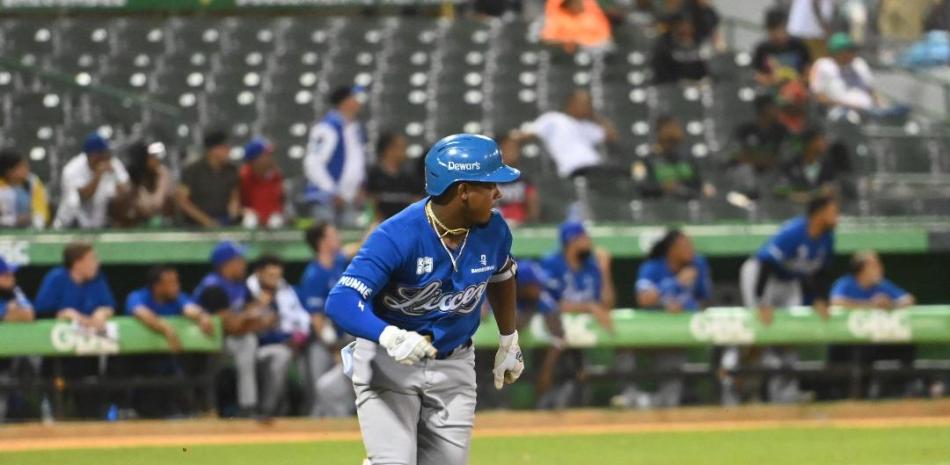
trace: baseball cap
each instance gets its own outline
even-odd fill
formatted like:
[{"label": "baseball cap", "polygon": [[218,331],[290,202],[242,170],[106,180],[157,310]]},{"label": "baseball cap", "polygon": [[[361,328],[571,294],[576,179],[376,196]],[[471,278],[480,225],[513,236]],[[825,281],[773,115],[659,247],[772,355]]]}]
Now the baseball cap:
[{"label": "baseball cap", "polygon": [[211,253],[210,260],[214,268],[218,268],[228,262],[236,258],[244,258],[246,253],[246,249],[233,241],[222,241],[217,244]]},{"label": "baseball cap", "polygon": [[565,246],[575,239],[579,237],[587,234],[586,228],[584,226],[581,222],[573,221],[569,221],[561,224],[559,231],[560,242],[562,247]]},{"label": "baseball cap", "polygon": [[851,37],[847,33],[839,32],[832,35],[827,42],[827,48],[830,53],[836,53],[844,51],[856,49],[857,46]]},{"label": "baseball cap", "polygon": [[105,152],[109,152],[111,151],[109,143],[107,139],[97,132],[93,132],[86,136],[82,148],[83,153],[88,154]]},{"label": "baseball cap", "polygon": [[3,257],[0,257],[0,275],[10,273],[14,273],[18,268],[15,264],[7,262]]},{"label": "baseball cap", "polygon": [[265,153],[273,150],[273,145],[266,138],[260,137],[255,137],[244,146],[244,162],[251,162],[255,160]]}]

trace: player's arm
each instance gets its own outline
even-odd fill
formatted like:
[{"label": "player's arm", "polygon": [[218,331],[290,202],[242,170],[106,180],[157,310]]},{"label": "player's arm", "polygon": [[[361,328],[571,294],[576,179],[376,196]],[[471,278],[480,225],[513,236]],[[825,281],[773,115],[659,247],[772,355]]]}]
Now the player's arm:
[{"label": "player's arm", "polygon": [[500,389],[505,384],[511,384],[519,378],[524,369],[523,356],[518,342],[516,304],[516,285],[515,274],[517,267],[514,260],[508,257],[504,266],[489,279],[487,294],[500,334],[499,348],[496,354],[493,372],[495,388]]},{"label": "player's arm", "polygon": [[135,318],[152,331],[164,337],[165,338],[169,348],[173,352],[179,352],[182,350],[181,343],[173,327],[157,315],[150,309],[144,305],[137,304],[130,309]]}]

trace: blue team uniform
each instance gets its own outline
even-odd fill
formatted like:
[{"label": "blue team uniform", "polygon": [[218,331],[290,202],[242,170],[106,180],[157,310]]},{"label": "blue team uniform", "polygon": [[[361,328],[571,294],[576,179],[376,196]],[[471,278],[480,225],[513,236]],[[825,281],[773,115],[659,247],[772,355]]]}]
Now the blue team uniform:
[{"label": "blue team uniform", "polygon": [[[226,279],[218,274],[213,272],[205,276],[195,289],[192,298],[198,302],[203,302],[202,296],[208,288],[220,288],[227,295],[230,310],[237,312],[242,311],[248,299],[248,291],[243,281],[231,281]],[[215,312],[221,310],[220,308],[207,308],[208,311]]]},{"label": "blue team uniform", "polygon": [[541,265],[551,278],[551,287],[561,300],[571,302],[592,302],[601,300],[602,282],[602,275],[596,260],[593,255],[583,262],[579,270],[572,270],[568,265],[562,251],[556,251],[541,260]]},{"label": "blue team uniform", "polygon": [[184,308],[195,303],[186,294],[180,293],[176,299],[165,302],[160,302],[156,301],[150,289],[146,288],[141,288],[130,293],[127,298],[125,308],[126,313],[130,315],[134,314],[134,309],[140,306],[144,306],[159,316],[180,316],[184,314]]},{"label": "blue team uniform", "polygon": [[4,319],[6,315],[7,307],[11,301],[15,301],[19,307],[23,308],[32,309],[34,306],[18,286],[13,289],[12,296],[8,298],[4,297],[0,297],[0,322]]},{"label": "blue team uniform", "polygon": [[648,260],[642,263],[639,269],[636,284],[636,292],[654,290],[659,293],[663,302],[669,299],[679,300],[685,310],[699,310],[699,302],[710,300],[712,287],[711,276],[707,260],[702,256],[695,255],[692,264],[697,270],[696,283],[690,288],[684,288],[676,279],[676,275],[670,268],[666,259],[662,257]]},{"label": "blue team uniform", "polygon": [[341,253],[336,256],[330,268],[323,267],[318,261],[314,260],[306,267],[302,276],[298,290],[300,298],[306,310],[311,314],[324,313],[326,300],[331,290],[346,270],[347,261],[345,256]]},{"label": "blue team uniform", "polygon": [[834,254],[834,244],[835,238],[833,230],[829,230],[817,238],[811,238],[808,234],[808,221],[806,217],[800,216],[789,221],[782,226],[778,233],[769,239],[757,252],[755,256],[760,262],[767,262],[774,265],[776,277],[783,280],[799,279],[813,275],[824,268]]},{"label": "blue team uniform", "polygon": [[[468,343],[479,325],[481,305],[489,282],[509,279],[514,267],[509,261],[512,236],[506,223],[497,212],[493,212],[487,225],[472,228],[465,242],[452,252],[457,264],[455,271],[445,248],[429,223],[424,210],[427,198],[413,204],[384,222],[370,235],[329,295],[330,299],[339,294],[357,292],[370,308],[327,308],[328,313],[338,325],[351,334],[375,341],[386,324],[432,336],[434,345],[441,357]],[[383,322],[370,327],[356,323],[346,312],[361,311],[371,311]]]},{"label": "blue team uniform", "polygon": [[65,308],[72,308],[85,315],[92,315],[96,308],[103,307],[115,308],[116,304],[111,290],[103,274],[99,274],[91,280],[80,284],[75,283],[71,278],[68,270],[61,266],[53,269],[46,274],[40,286],[35,302],[37,311],[41,314],[52,315]]},{"label": "blue team uniform", "polygon": [[849,274],[836,280],[832,287],[831,294],[832,299],[837,298],[841,298],[859,301],[869,301],[877,295],[882,294],[886,295],[893,301],[897,301],[910,295],[905,290],[897,286],[887,279],[883,279],[878,283],[868,288],[861,287],[854,276]]},{"label": "blue team uniform", "polygon": [[517,260],[517,283],[518,287],[536,285],[541,286],[541,290],[538,302],[526,302],[519,299],[516,301],[518,311],[528,311],[533,310],[544,316],[552,314],[558,310],[558,302],[557,291],[553,286],[552,280],[538,263],[531,260]]}]

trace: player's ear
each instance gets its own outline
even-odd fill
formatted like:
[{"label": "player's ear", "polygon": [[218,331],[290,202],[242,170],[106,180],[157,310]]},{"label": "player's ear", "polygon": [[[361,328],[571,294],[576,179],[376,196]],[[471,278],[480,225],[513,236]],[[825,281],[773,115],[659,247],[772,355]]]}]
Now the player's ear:
[{"label": "player's ear", "polygon": [[469,184],[467,183],[460,183],[458,189],[458,194],[460,198],[465,203],[468,199],[468,190]]}]

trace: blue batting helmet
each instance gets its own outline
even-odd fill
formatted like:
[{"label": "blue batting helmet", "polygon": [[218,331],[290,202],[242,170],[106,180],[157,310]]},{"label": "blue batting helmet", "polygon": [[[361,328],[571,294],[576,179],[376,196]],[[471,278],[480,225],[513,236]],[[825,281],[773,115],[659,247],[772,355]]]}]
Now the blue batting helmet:
[{"label": "blue batting helmet", "polygon": [[464,181],[495,183],[503,183],[515,181],[520,177],[520,171],[504,164],[498,147],[495,141],[485,136],[464,133],[448,136],[438,141],[427,153],[425,163],[426,192],[432,196],[440,195],[454,183]]}]

